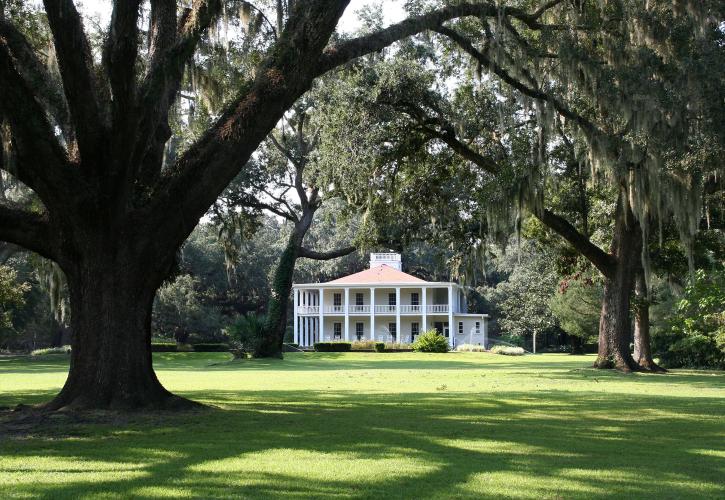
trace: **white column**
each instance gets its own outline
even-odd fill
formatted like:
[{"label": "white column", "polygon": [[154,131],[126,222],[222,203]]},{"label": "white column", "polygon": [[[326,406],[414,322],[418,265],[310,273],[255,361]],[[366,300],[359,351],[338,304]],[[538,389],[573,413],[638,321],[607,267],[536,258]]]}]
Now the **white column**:
[{"label": "white column", "polygon": [[370,288],[370,320],[371,336],[371,340],[375,340],[375,288]]},{"label": "white column", "polygon": [[324,295],[324,289],[320,287],[319,292],[319,311],[318,309],[319,317],[319,334],[320,342],[324,342],[324,317],[323,313]]},{"label": "white column", "polygon": [[400,292],[400,287],[396,287],[396,333],[397,337],[396,342],[402,342],[401,320],[400,317],[400,305],[401,301]]},{"label": "white column", "polygon": [[346,342],[349,341],[349,288],[345,288],[344,293],[344,322],[345,320],[344,329],[344,337]]},{"label": "white column", "polygon": [[298,295],[299,291],[297,289],[293,289],[293,333],[294,343],[299,344],[298,318],[298,308],[299,304]]},{"label": "white column", "polygon": [[427,323],[427,288],[423,286],[422,291],[422,332],[427,331],[428,328]]},{"label": "white column", "polygon": [[488,318],[486,317],[482,317],[483,344],[485,348],[487,348],[488,342],[487,343],[488,338],[487,331],[487,324]]},{"label": "white column", "polygon": [[449,319],[448,324],[449,322],[449,344],[452,348],[454,346],[455,338],[455,332],[453,326],[453,286],[449,284],[448,291],[448,301],[449,305],[448,309],[449,309],[448,313]]}]

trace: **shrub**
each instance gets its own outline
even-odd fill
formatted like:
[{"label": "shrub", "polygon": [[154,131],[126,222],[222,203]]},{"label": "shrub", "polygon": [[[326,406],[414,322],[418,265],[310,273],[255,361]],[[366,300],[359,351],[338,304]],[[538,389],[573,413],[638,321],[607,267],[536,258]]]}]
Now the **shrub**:
[{"label": "shrub", "polygon": [[386,342],[384,345],[384,349],[387,351],[408,351],[412,350],[411,344],[406,344],[398,342]]},{"label": "shrub", "polygon": [[353,341],[350,348],[354,351],[357,350],[374,350],[375,348],[376,342],[372,340],[364,340],[360,341]]},{"label": "shrub", "polygon": [[177,344],[174,342],[151,342],[151,352],[177,352],[178,348]]},{"label": "shrub", "polygon": [[462,344],[456,347],[456,351],[461,352],[484,352],[486,351],[485,346],[481,345],[467,344]]},{"label": "shrub", "polygon": [[228,344],[224,343],[197,343],[192,345],[195,352],[228,352],[230,348]]},{"label": "shrub", "polygon": [[315,351],[320,352],[347,352],[351,350],[352,346],[351,342],[320,342],[314,344]]},{"label": "shrub", "polygon": [[375,342],[374,347],[375,351],[378,352],[384,352],[385,350],[385,343],[381,342]]},{"label": "shrub", "polygon": [[62,354],[66,355],[71,353],[71,345],[65,345],[61,347],[55,347],[39,349],[34,350],[31,352],[31,356],[36,356],[51,355]]},{"label": "shrub", "polygon": [[444,352],[448,352],[449,348],[448,341],[445,337],[438,333],[436,330],[432,329],[420,334],[412,345],[413,350],[419,352],[434,352],[439,353]]},{"label": "shrub", "polygon": [[266,316],[251,313],[245,316],[239,316],[234,323],[226,329],[227,334],[236,341],[235,350],[249,353],[256,354],[262,344],[264,338],[266,325]]},{"label": "shrub", "polygon": [[507,346],[499,345],[491,347],[490,352],[497,354],[515,356],[524,355],[525,353],[524,349],[521,347]]},{"label": "shrub", "polygon": [[694,282],[687,287],[670,320],[669,329],[653,335],[653,347],[663,365],[668,368],[679,367],[706,368],[725,369],[725,269],[720,268],[707,274],[702,270],[697,270]]}]

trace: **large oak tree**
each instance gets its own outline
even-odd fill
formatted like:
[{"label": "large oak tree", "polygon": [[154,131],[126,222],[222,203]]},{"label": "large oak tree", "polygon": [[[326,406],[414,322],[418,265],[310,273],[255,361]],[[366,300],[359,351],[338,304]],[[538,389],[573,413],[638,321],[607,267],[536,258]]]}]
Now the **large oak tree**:
[{"label": "large oak tree", "polygon": [[530,14],[511,7],[503,13],[492,3],[460,3],[416,16],[369,35],[331,43],[331,36],[349,0],[309,0],[287,3],[283,27],[247,79],[207,131],[168,166],[163,166],[164,147],[171,134],[168,115],[176,100],[186,65],[223,10],[223,0],[194,0],[189,8],[179,8],[175,0],[150,0],[146,42],[141,44],[140,0],[115,0],[100,62],[95,59],[82,18],[72,0],[44,0],[44,7],[60,74],[62,95],[54,91],[52,76],[15,18],[0,18],[0,114],[12,152],[12,160],[0,164],[40,197],[43,207],[39,212],[8,204],[0,205],[0,239],[36,252],[58,264],[67,276],[72,313],[73,350],[67,382],[47,409],[102,407],[174,407],[189,404],[164,389],[153,372],[150,345],[151,308],[156,290],[172,268],[177,249],[289,107],[308,90],[315,78],[355,58],[381,49],[395,41],[463,16],[515,17],[534,29],[540,29],[544,7]]}]

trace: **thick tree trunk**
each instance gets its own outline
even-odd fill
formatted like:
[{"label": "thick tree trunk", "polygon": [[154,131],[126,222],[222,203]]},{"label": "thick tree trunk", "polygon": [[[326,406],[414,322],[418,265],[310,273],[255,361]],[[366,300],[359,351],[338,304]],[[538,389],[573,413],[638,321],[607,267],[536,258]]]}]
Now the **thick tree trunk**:
[{"label": "thick tree trunk", "polygon": [[293,241],[296,238],[291,238],[282,255],[275,271],[266,321],[265,336],[254,356],[261,357],[282,357],[282,350],[287,324],[287,315],[288,303],[292,287],[293,277],[297,258],[299,254],[300,246]]},{"label": "thick tree trunk", "polygon": [[644,370],[655,372],[662,372],[667,371],[655,363],[652,357],[650,331],[649,302],[648,292],[643,271],[638,272],[635,285],[635,295],[636,299],[635,308],[634,345],[634,352],[633,357],[636,363]]},{"label": "thick tree trunk", "polygon": [[148,278],[149,274],[135,266],[122,265],[95,257],[92,263],[68,275],[71,302],[72,350],[69,374],[61,393],[44,407],[49,410],[88,408],[124,409],[147,408],[184,408],[195,404],[169,393],[159,382],[152,367],[151,340],[151,316],[153,301],[158,284]]},{"label": "thick tree trunk", "polygon": [[254,355],[258,357],[282,357],[282,350],[287,324],[288,303],[292,288],[295,266],[301,250],[303,240],[311,224],[313,212],[307,214],[298,222],[294,226],[286,247],[281,256],[274,275],[266,322],[265,335],[257,351]]},{"label": "thick tree trunk", "polygon": [[598,357],[593,366],[600,368],[616,368],[623,371],[631,371],[639,369],[630,352],[631,329],[630,312],[630,300],[636,274],[641,258],[641,230],[632,213],[624,204],[621,195],[616,210],[615,232],[612,244],[612,253],[616,259],[613,270],[605,279],[604,294],[600,319]]}]

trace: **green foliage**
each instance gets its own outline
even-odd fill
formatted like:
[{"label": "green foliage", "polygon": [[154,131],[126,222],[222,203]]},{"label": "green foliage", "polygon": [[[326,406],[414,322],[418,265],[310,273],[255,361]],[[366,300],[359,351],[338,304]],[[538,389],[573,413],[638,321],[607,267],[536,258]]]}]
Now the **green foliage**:
[{"label": "green foliage", "polygon": [[151,352],[177,352],[178,348],[177,343],[173,342],[151,342]]},{"label": "green foliage", "polygon": [[314,344],[314,349],[319,352],[346,352],[351,351],[353,345],[349,342],[320,342]]},{"label": "green foliage", "polygon": [[29,290],[31,286],[26,283],[17,283],[17,274],[15,270],[4,265],[0,265],[0,331],[13,328],[13,311],[23,306],[25,302],[25,295]]},{"label": "green foliage", "polygon": [[725,269],[721,268],[708,273],[702,270],[697,270],[694,282],[687,287],[682,298],[677,305],[675,312],[671,318],[670,329],[653,334],[654,350],[665,367],[691,367],[725,369]]},{"label": "green foliage", "polygon": [[448,352],[449,348],[448,340],[435,329],[430,329],[420,334],[412,345],[412,349],[417,352],[440,353]]},{"label": "green foliage", "polygon": [[495,345],[490,350],[491,353],[510,356],[517,356],[524,355],[525,353],[524,349],[521,347],[504,346],[500,345]]},{"label": "green foliage", "polygon": [[59,355],[57,354],[67,355],[71,353],[71,345],[63,345],[65,346],[37,349],[32,351],[30,356]]},{"label": "green foliage", "polygon": [[384,352],[385,350],[385,343],[381,342],[375,342],[374,348],[376,352]]},{"label": "green foliage", "polygon": [[229,352],[230,348],[229,344],[223,343],[197,343],[192,345],[193,351],[198,352]]},{"label": "green foliage", "polygon": [[241,350],[250,354],[256,355],[264,339],[267,319],[265,315],[258,315],[254,313],[250,313],[239,317],[226,330],[229,337],[233,339]]},{"label": "green foliage", "polygon": [[536,329],[537,334],[542,334],[555,327],[557,322],[550,309],[549,302],[556,289],[558,277],[551,264],[554,258],[553,253],[531,241],[523,241],[519,246],[511,244],[507,252],[496,260],[494,269],[502,280],[496,286],[479,288],[480,293],[495,307],[493,313],[503,334],[512,338],[529,339]]},{"label": "green foliage", "polygon": [[585,344],[597,339],[603,291],[600,283],[590,278],[577,276],[570,279],[563,280],[560,284],[559,291],[553,295],[549,301],[551,311],[558,321],[560,326],[567,334],[581,338]]}]

